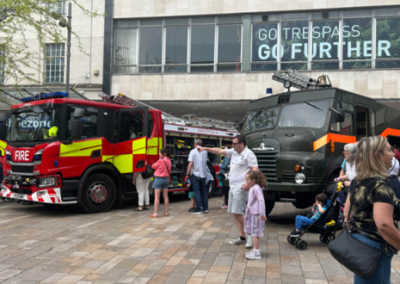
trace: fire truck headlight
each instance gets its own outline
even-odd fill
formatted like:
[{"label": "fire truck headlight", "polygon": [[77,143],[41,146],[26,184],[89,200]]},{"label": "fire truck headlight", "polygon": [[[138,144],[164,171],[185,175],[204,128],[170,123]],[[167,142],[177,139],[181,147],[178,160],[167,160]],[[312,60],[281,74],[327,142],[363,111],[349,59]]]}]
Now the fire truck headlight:
[{"label": "fire truck headlight", "polygon": [[11,160],[11,154],[7,149],[6,152],[6,160]]},{"label": "fire truck headlight", "polygon": [[57,178],[55,177],[47,177],[43,178],[39,178],[39,181],[38,186],[41,187],[45,187],[56,186],[57,184]]},{"label": "fire truck headlight", "polygon": [[306,176],[305,175],[301,173],[297,173],[295,176],[295,181],[297,184],[301,184],[305,182],[306,178]]}]

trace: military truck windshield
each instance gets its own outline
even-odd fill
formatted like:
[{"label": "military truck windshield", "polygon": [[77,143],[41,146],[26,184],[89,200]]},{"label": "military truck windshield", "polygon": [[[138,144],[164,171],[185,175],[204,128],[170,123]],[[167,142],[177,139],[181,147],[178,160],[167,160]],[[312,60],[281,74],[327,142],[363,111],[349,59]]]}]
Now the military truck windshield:
[{"label": "military truck windshield", "polygon": [[276,126],[277,119],[279,114],[279,111],[280,107],[273,107],[269,108],[264,108],[256,110],[249,111],[246,115],[245,121],[244,121],[243,125],[243,129],[242,129],[244,133],[249,133],[253,131],[264,129],[270,129]]},{"label": "military truck windshield", "polygon": [[328,101],[314,101],[310,102],[306,102],[297,104],[287,105],[283,107],[279,120],[279,127],[303,127],[320,128],[324,126],[328,109]]},{"label": "military truck windshield", "polygon": [[58,123],[62,106],[56,106],[49,108],[44,105],[42,106],[33,106],[32,108],[20,109],[13,112],[7,120],[7,133],[6,140],[9,142],[33,142],[42,141],[44,142],[57,140],[58,134]]}]

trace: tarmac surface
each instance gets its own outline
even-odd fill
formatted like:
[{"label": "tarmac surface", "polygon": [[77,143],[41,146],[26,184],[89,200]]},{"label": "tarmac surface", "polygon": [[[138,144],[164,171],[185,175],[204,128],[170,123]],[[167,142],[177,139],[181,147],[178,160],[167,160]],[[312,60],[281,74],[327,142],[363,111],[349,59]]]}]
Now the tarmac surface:
[{"label": "tarmac surface", "polygon": [[[113,209],[108,212],[96,214],[86,214],[75,206],[20,205],[14,202],[0,202],[0,283],[173,283],[177,284],[184,283],[198,284],[203,283],[255,284],[300,283],[318,284],[327,283],[352,283],[353,274],[331,257],[326,244],[321,243],[317,234],[304,235],[308,243],[307,250],[301,251],[287,242],[287,235],[294,229],[294,219],[297,214],[307,215],[310,209],[298,210],[291,204],[277,203],[267,222],[260,246],[262,255],[262,260],[247,260],[244,253],[248,251],[244,246],[234,246],[227,244],[231,240],[237,238],[238,234],[233,217],[220,207],[221,197],[210,198],[210,210],[208,214],[194,215],[187,212],[191,205],[184,194],[174,194],[170,208],[170,216],[154,219],[147,217],[152,211],[135,212],[136,200],[126,201],[122,207]],[[396,254],[392,262],[392,283],[400,283],[400,259]],[[162,204],[160,214],[164,208]]]}]

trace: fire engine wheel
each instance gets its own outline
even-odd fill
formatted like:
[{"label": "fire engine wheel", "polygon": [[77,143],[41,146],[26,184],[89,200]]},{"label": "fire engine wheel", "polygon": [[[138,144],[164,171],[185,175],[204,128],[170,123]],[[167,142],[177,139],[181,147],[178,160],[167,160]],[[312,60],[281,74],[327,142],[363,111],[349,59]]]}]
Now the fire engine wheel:
[{"label": "fire engine wheel", "polygon": [[101,174],[96,174],[89,177],[86,181],[83,188],[82,195],[82,200],[81,207],[86,211],[90,213],[95,213],[109,210],[114,203],[116,198],[116,187],[112,179],[105,175]]}]

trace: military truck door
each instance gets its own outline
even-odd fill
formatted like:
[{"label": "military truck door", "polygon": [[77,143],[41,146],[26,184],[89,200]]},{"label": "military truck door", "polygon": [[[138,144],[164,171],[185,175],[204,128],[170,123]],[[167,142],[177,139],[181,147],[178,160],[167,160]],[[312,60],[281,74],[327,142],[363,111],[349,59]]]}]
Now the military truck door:
[{"label": "military truck door", "polygon": [[356,124],[356,139],[358,142],[361,138],[366,137],[370,135],[369,126],[369,115],[368,108],[363,106],[357,105],[355,106]]}]

